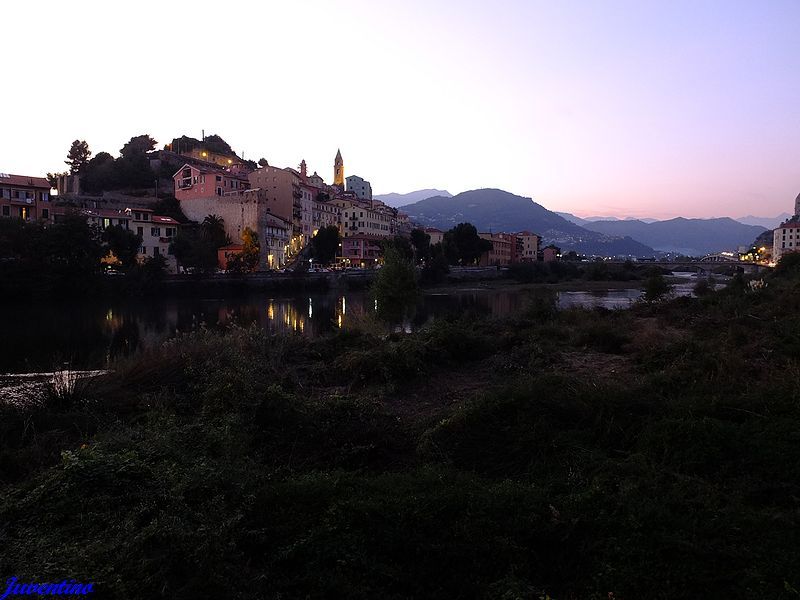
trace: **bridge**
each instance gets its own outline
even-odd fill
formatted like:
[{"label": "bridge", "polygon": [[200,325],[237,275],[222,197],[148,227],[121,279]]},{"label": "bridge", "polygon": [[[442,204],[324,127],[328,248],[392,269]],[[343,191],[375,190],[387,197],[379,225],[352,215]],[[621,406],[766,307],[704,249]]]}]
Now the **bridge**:
[{"label": "bridge", "polygon": [[[717,274],[733,275],[738,272],[748,274],[756,274],[770,271],[773,267],[763,264],[751,262],[726,259],[717,255],[710,255],[694,261],[640,261],[633,264],[640,265],[651,265],[678,272],[693,272],[704,275]],[[609,261],[605,264],[625,264],[626,261]]]}]

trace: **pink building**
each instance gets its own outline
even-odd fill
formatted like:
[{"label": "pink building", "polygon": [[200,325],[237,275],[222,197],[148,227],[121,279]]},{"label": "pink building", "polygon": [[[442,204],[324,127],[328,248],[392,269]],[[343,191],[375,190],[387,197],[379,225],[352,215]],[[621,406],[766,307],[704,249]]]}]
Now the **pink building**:
[{"label": "pink building", "polygon": [[175,184],[175,198],[180,201],[219,196],[223,196],[249,189],[250,185],[247,175],[210,167],[193,165],[186,163],[173,177]]},{"label": "pink building", "polygon": [[346,266],[367,267],[374,267],[378,262],[381,252],[380,238],[361,234],[342,238],[342,251],[341,253],[342,261]]},{"label": "pink building", "polygon": [[544,248],[540,251],[541,261],[545,262],[549,262],[558,260],[560,255],[560,248],[553,245],[549,245]]}]

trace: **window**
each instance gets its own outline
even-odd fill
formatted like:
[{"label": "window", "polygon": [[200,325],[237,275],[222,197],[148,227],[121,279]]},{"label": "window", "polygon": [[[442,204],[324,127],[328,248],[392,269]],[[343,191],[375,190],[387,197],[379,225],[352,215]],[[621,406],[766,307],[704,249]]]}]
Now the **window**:
[{"label": "window", "polygon": [[137,227],[137,235],[141,237],[143,237],[143,227]]},{"label": "window", "polygon": [[2,215],[5,216],[10,216],[10,207],[6,205],[2,207]]},{"label": "window", "polygon": [[42,212],[42,218],[44,219],[48,219],[49,217],[49,209],[43,209]]},{"label": "window", "polygon": [[222,177],[218,175],[215,178],[216,182],[218,182],[222,181]]},{"label": "window", "polygon": [[173,237],[175,234],[175,228],[171,228],[167,227],[165,231],[165,236],[168,237]]},{"label": "window", "polygon": [[159,237],[160,235],[160,228],[156,227],[152,227],[151,230],[151,236],[154,237]]},{"label": "window", "polygon": [[147,253],[147,249],[145,246],[141,246],[139,252],[141,253],[139,254],[146,255]]},{"label": "window", "polygon": [[159,256],[160,252],[159,246],[158,248],[157,246],[153,248],[153,256]]}]

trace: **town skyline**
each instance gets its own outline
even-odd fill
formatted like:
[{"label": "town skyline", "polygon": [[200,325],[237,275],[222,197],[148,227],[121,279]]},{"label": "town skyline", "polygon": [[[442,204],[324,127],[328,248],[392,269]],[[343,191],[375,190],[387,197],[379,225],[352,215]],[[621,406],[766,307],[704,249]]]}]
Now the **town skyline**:
[{"label": "town skyline", "polygon": [[[215,46],[179,51],[174,23],[185,33],[204,29],[210,4],[158,6],[145,2],[120,25],[98,19],[100,4],[89,2],[77,7],[45,2],[40,40],[9,66],[11,79],[21,81],[27,73],[46,73],[53,93],[9,95],[5,134],[18,143],[0,149],[0,171],[33,175],[60,170],[71,140],[85,138],[93,152],[117,152],[132,134],[149,133],[161,146],[177,135],[219,134],[246,158],[295,168],[301,159],[330,182],[332,152],[341,147],[350,172],[371,178],[376,195],[435,187],[455,193],[478,188],[498,188],[531,198],[549,209],[582,215],[653,218],[780,215],[800,190],[800,165],[793,151],[800,136],[799,73],[800,54],[792,26],[800,15],[800,6],[787,1],[755,6],[710,3],[699,7],[684,3],[651,8],[625,2],[612,6],[553,7],[543,3],[502,2],[490,10],[475,3],[423,5],[417,2],[379,8],[354,0],[330,6],[320,2],[236,6],[249,23],[265,23],[263,34],[221,32]],[[79,61],[56,58],[77,37],[89,41]],[[8,16],[22,21],[39,17],[29,5],[14,4]],[[11,31],[11,43],[22,42],[21,32]],[[280,23],[299,23],[297,31]]]}]

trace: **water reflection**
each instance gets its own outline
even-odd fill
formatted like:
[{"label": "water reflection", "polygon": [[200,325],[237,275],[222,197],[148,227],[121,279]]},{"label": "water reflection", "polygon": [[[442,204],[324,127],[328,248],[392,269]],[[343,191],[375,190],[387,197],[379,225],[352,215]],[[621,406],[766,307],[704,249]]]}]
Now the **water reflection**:
[{"label": "water reflection", "polygon": [[[178,332],[189,331],[202,323],[209,327],[256,324],[271,333],[293,333],[313,336],[347,326],[348,322],[375,311],[377,303],[364,292],[347,292],[276,296],[262,294],[231,298],[151,300],[106,304],[45,304],[8,307],[0,313],[0,373],[51,371],[67,362],[75,369],[105,368],[112,360],[155,345]],[[463,289],[449,294],[430,294],[423,297],[409,326],[413,328],[449,314],[508,315],[524,309],[530,301],[530,291]],[[563,308],[578,306],[614,308],[626,308],[642,294],[638,289],[594,291],[566,291],[558,293],[558,305]],[[691,283],[675,290],[680,294],[690,293]]]}]

